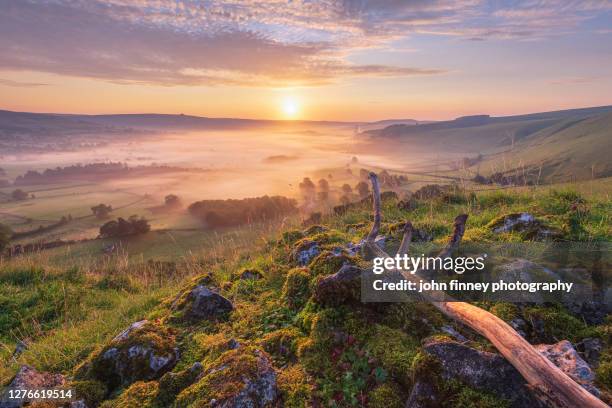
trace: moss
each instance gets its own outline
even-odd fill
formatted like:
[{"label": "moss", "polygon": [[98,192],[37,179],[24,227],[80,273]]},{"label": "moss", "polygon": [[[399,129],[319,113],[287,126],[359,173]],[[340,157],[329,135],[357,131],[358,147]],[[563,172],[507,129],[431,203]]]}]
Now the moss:
[{"label": "moss", "polygon": [[297,230],[290,230],[282,233],[281,239],[284,244],[286,244],[290,245],[303,238],[305,234],[301,231]]},{"label": "moss", "polygon": [[306,374],[300,365],[295,364],[279,371],[277,382],[283,401],[283,406],[287,408],[305,408],[311,406],[311,396],[313,392],[313,387],[309,382]]},{"label": "moss", "polygon": [[294,361],[296,357],[298,341],[302,338],[299,331],[295,328],[284,328],[266,334],[260,342],[264,350],[270,354],[275,360],[281,362]]},{"label": "moss", "polygon": [[390,327],[413,333],[418,337],[425,337],[432,334],[435,327],[440,327],[447,323],[443,316],[433,305],[423,302],[406,302],[402,303],[391,304],[386,310],[382,322]]},{"label": "moss", "polygon": [[507,322],[517,318],[519,315],[519,309],[515,304],[503,302],[501,303],[497,303],[491,307],[490,312],[492,313],[501,319]]},{"label": "moss", "polygon": [[84,381],[75,381],[71,383],[70,387],[75,390],[76,399],[83,399],[88,407],[94,407],[99,405],[104,399],[107,394],[107,389],[106,385],[98,381],[91,381],[86,380]]},{"label": "moss", "polygon": [[157,402],[163,407],[170,406],[174,401],[177,395],[183,390],[193,384],[201,373],[203,368],[202,364],[196,363],[191,367],[178,372],[170,372],[161,377],[159,381],[159,390],[157,398]]},{"label": "moss", "polygon": [[[120,385],[125,385],[138,380],[151,380],[154,374],[162,374],[158,372],[153,372],[150,366],[149,353],[135,356],[129,356],[129,350],[134,346],[141,347],[152,350],[156,356],[174,356],[176,344],[174,331],[156,322],[148,321],[141,326],[133,329],[128,335],[121,338],[116,338],[106,345],[93,352],[88,359],[75,370],[75,380],[96,380],[104,382],[111,391]],[[103,358],[108,353],[116,354],[114,358]],[[130,364],[125,364],[128,360]]]},{"label": "moss", "polygon": [[390,328],[386,326],[378,324],[374,326],[373,332],[365,347],[393,377],[406,386],[411,384],[411,374],[412,363],[418,348],[418,341],[399,330]]},{"label": "moss", "polygon": [[224,353],[210,365],[203,377],[194,384],[184,390],[176,397],[176,406],[207,406],[213,398],[220,404],[239,393],[248,383],[257,377],[259,370],[258,357],[258,353],[263,353],[250,347],[240,347],[240,348],[228,351]]},{"label": "moss", "polygon": [[442,368],[440,362],[434,357],[420,350],[414,357],[410,369],[413,381],[416,382],[417,380],[427,382],[435,386],[438,386],[441,380],[441,372]]},{"label": "moss", "polygon": [[444,396],[442,404],[442,408],[510,408],[510,402],[504,399],[501,399],[489,393],[477,390],[467,386],[456,380],[452,380],[444,383],[443,392]]},{"label": "moss", "polygon": [[344,264],[354,264],[354,258],[342,252],[337,254],[328,250],[325,250],[318,255],[310,262],[309,267],[313,276],[323,275],[323,276],[336,273]]},{"label": "moss", "polygon": [[313,225],[303,231],[303,236],[309,236],[313,235],[320,234],[329,230],[329,228],[325,226],[321,225]]},{"label": "moss", "polygon": [[384,383],[373,389],[368,395],[368,406],[374,408],[400,408],[404,407],[404,400],[402,391],[396,384],[390,383]]},{"label": "moss", "polygon": [[123,392],[116,398],[112,400],[106,401],[99,408],[162,408],[156,402],[158,391],[158,383],[154,381],[147,382],[139,381],[133,384]]},{"label": "moss", "polygon": [[583,321],[571,315],[559,305],[544,307],[544,306],[525,308],[523,314],[526,320],[534,327],[538,327],[541,321],[543,325],[543,333],[536,329],[533,334],[538,341],[545,342],[556,342],[562,339],[566,339],[573,343],[575,343],[584,338],[598,335],[596,328],[590,327]]},{"label": "moss", "polygon": [[220,332],[215,334],[198,333],[185,340],[185,345],[180,362],[177,366],[178,369],[186,369],[194,363],[199,362],[206,366],[219,357],[223,353],[228,350],[237,346],[238,342],[235,340],[226,336],[224,332]]},{"label": "moss", "polygon": [[309,270],[305,268],[295,268],[288,271],[282,291],[282,297],[291,308],[297,309],[304,305],[304,304],[311,295],[311,290],[310,285],[311,275]]}]

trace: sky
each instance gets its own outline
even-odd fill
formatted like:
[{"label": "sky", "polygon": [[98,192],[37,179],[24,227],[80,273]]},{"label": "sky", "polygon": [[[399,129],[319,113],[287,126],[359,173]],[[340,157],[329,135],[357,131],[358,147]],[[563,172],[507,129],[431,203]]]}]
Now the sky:
[{"label": "sky", "polygon": [[612,0],[557,1],[547,0],[505,1],[455,0],[362,0],[274,1],[252,0],[215,1],[123,0],[52,0],[46,1],[0,0],[0,109],[20,111],[99,114],[106,113],[180,113],[213,117],[364,121],[398,118],[437,120],[472,114],[505,115],[612,104]]}]

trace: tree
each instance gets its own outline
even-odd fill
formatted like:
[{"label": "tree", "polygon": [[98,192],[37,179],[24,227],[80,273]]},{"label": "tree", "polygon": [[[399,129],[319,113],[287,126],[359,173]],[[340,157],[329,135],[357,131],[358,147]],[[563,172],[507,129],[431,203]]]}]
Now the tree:
[{"label": "tree", "polygon": [[7,226],[3,224],[0,224],[0,251],[1,253],[8,244],[9,244],[11,236],[12,236],[12,230]]},{"label": "tree", "polygon": [[103,219],[108,218],[109,215],[112,211],[112,206],[100,203],[99,205],[92,207],[91,208],[92,213],[99,219]]},{"label": "tree", "polygon": [[318,190],[317,197],[319,201],[327,201],[329,197],[329,183],[328,181],[324,179],[320,179],[318,182]]},{"label": "tree", "polygon": [[150,231],[150,226],[148,222],[144,217],[140,217],[136,215],[132,215],[126,220],[120,216],[117,220],[108,221],[100,227],[99,233],[100,237],[105,238],[121,237],[146,233],[146,232]]},{"label": "tree", "polygon": [[177,195],[173,194],[168,194],[170,195],[166,195],[164,199],[166,207],[170,207],[174,208],[182,206],[181,205],[181,201],[179,197]]},{"label": "tree", "polygon": [[344,193],[348,195],[352,193],[353,189],[352,188],[349,184],[344,184],[341,188],[343,192]]},{"label": "tree", "polygon": [[15,200],[20,201],[25,200],[29,197],[28,193],[20,189],[16,189],[11,193],[11,197]]},{"label": "tree", "polygon": [[363,181],[362,181],[358,183],[355,188],[357,191],[360,197],[362,197],[362,198],[367,196],[370,194],[369,185]]},{"label": "tree", "polygon": [[301,183],[299,184],[299,188],[302,195],[302,196],[306,202],[309,202],[314,201],[315,191],[316,189],[314,184],[309,177],[305,177]]}]

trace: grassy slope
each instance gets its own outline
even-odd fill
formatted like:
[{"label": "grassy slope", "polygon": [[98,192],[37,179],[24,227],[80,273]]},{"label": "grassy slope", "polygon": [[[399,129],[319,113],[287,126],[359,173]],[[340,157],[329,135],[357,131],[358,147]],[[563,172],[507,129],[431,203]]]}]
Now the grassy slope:
[{"label": "grassy slope", "polygon": [[[173,296],[187,277],[212,272],[221,292],[235,303],[236,309],[227,322],[187,326],[165,321],[178,330],[182,357],[176,372],[196,361],[213,362],[217,356],[206,353],[221,338],[238,338],[241,342],[264,348],[274,358],[286,406],[303,406],[312,392],[319,401],[345,406],[367,401],[371,407],[401,407],[415,375],[422,375],[428,366],[419,353],[420,342],[427,336],[436,335],[441,325],[450,323],[426,304],[401,304],[378,314],[354,307],[322,307],[308,299],[309,287],[318,275],[334,272],[336,267],[317,260],[302,274],[297,274],[288,255],[300,234],[269,241],[238,233],[232,238],[205,243],[201,250],[175,264],[144,263],[125,255],[110,259],[103,263],[79,264],[78,268],[52,267],[48,259],[31,257],[0,265],[1,347],[0,383],[5,383],[20,364],[28,363],[44,370],[59,371],[67,374],[99,344],[103,344],[131,322],[145,317],[166,319],[168,308],[162,301]],[[466,240],[518,240],[516,236],[493,237],[483,227],[494,218],[507,212],[526,211],[545,217],[553,224],[568,231],[568,211],[573,195],[552,193],[547,189],[518,189],[514,191],[481,193],[474,199],[458,199],[454,205],[434,200],[423,202],[411,213],[397,209],[393,201],[384,204],[384,226],[410,218],[416,227],[427,229],[440,240],[449,233],[452,219],[462,211],[470,214]],[[601,336],[608,341],[609,325],[589,327],[563,310],[530,308],[519,312],[511,308],[499,307],[492,310],[506,317],[519,313],[543,316],[550,342],[560,335],[573,341],[589,336]],[[610,240],[612,236],[609,219],[611,207],[606,187],[587,194],[588,212],[578,218],[581,228],[571,238],[577,240]],[[370,208],[363,208],[323,221],[331,230],[319,238],[331,242],[358,242],[368,227],[348,226],[369,221]],[[503,402],[490,395],[446,382],[443,389],[451,405],[487,407],[503,406]],[[612,385],[612,355],[608,343],[599,372],[600,387],[608,391]],[[236,273],[246,267],[262,270],[265,279],[253,282],[234,279]],[[30,337],[30,348],[14,360],[10,356],[17,338]],[[472,333],[464,332],[476,346],[487,349],[491,346]],[[190,390],[190,398],[211,398],[209,394],[199,396]],[[141,260],[158,256],[148,252]],[[344,338],[338,344],[333,336]],[[135,391],[131,388],[123,397]],[[121,405],[119,400],[110,406]]]},{"label": "grassy slope", "polygon": [[[592,178],[591,166],[595,166],[594,173],[596,177],[606,177],[612,174],[609,157],[612,152],[612,113],[601,110],[564,111],[549,115],[541,114],[486,119],[479,123],[467,125],[460,120],[417,126],[393,127],[369,133],[377,138],[383,136],[403,145],[408,152],[419,148],[432,149],[446,155],[473,156],[479,153],[484,154],[484,160],[470,169],[486,175],[494,172],[507,171],[524,167],[543,167],[541,182],[557,182]],[[515,145],[511,151],[513,138]]]}]

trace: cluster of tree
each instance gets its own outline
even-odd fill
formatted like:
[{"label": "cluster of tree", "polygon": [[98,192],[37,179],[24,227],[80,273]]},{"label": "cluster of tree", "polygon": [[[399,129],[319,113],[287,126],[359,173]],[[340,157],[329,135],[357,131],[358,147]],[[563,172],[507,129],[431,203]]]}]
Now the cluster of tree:
[{"label": "cluster of tree", "polygon": [[11,198],[16,201],[22,201],[27,199],[31,196],[28,193],[20,189],[15,189],[11,194]]},{"label": "cluster of tree", "polygon": [[101,204],[91,207],[92,212],[96,218],[100,219],[104,219],[108,218],[108,217],[112,211],[112,206],[101,203]]},{"label": "cluster of tree", "polygon": [[100,227],[99,236],[103,238],[121,237],[146,233],[150,231],[150,226],[148,220],[143,217],[140,217],[136,215],[132,215],[127,220],[120,217],[116,220],[108,221]]},{"label": "cluster of tree", "polygon": [[282,216],[292,214],[297,212],[297,204],[295,200],[280,196],[264,196],[262,197],[239,199],[217,200],[204,200],[195,202],[188,207],[189,212],[194,216],[200,219],[210,228],[214,228],[234,226],[272,219]]},{"label": "cluster of tree", "polygon": [[177,208],[181,207],[182,204],[180,199],[177,195],[173,194],[167,194],[164,199],[164,203],[165,207],[170,208]]},{"label": "cluster of tree", "polygon": [[533,185],[534,181],[530,177],[530,175],[521,173],[513,174],[508,174],[497,172],[488,177],[478,174],[471,180],[474,182],[480,184],[498,184],[503,186],[514,185]]},{"label": "cluster of tree", "polygon": [[140,176],[154,174],[162,172],[185,172],[204,171],[201,169],[192,169],[162,165],[156,165],[129,167],[127,164],[119,162],[101,162],[82,165],[80,164],[63,167],[57,167],[53,169],[47,169],[41,172],[32,170],[27,171],[25,174],[19,176],[15,179],[14,186],[40,184],[64,179],[77,180],[96,178],[97,179],[104,179],[128,176]]}]

